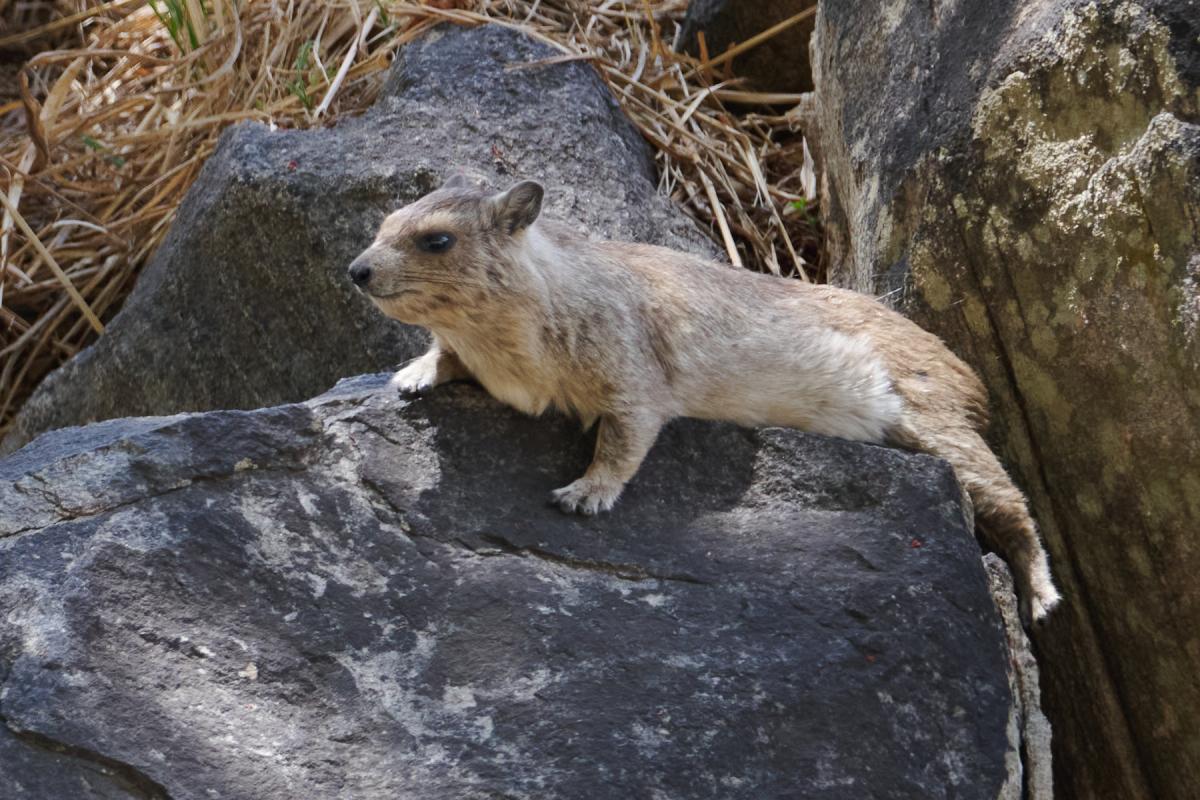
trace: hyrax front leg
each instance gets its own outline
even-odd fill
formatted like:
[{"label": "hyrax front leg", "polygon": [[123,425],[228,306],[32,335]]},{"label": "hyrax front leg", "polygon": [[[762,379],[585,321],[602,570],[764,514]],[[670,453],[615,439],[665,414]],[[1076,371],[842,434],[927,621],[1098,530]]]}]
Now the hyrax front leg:
[{"label": "hyrax front leg", "polygon": [[612,508],[628,480],[635,474],[653,443],[664,421],[657,413],[644,410],[636,410],[628,413],[602,416],[593,461],[582,477],[568,485],[551,493],[551,501],[567,512],[577,512],[589,516]]},{"label": "hyrax front leg", "polygon": [[447,350],[435,339],[428,352],[408,363],[389,380],[389,388],[405,393],[420,393],[447,382],[469,377],[469,373],[457,356],[452,352]]}]

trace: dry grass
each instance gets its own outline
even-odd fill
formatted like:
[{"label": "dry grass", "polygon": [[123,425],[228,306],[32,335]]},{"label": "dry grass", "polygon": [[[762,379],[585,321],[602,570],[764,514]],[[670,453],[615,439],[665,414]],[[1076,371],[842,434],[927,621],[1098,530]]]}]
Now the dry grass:
[{"label": "dry grass", "polygon": [[162,237],[179,203],[225,127],[238,120],[255,119],[282,127],[317,127],[370,106],[396,49],[437,22],[514,25],[552,45],[567,59],[591,60],[658,154],[663,187],[714,233],[734,263],[814,280],[818,240],[811,213],[816,182],[795,117],[772,109],[794,105],[799,97],[750,93],[728,74],[729,54],[699,62],[670,50],[687,0],[430,0],[420,3],[391,0],[113,0],[109,2],[0,0],[0,65],[21,78],[0,102],[0,434],[44,375],[99,336]]}]

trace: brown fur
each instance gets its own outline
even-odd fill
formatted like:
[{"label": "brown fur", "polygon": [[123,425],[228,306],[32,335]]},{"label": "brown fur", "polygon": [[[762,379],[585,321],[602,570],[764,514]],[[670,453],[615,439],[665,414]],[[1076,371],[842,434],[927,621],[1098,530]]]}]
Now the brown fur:
[{"label": "brown fur", "polygon": [[[836,436],[901,446],[946,458],[974,502],[980,533],[1013,567],[1026,620],[1040,619],[1058,601],[1044,552],[1023,498],[981,437],[988,416],[985,390],[976,375],[937,338],[869,297],[849,291],[750,273],[656,246],[589,240],[565,225],[538,218],[542,193],[538,185],[525,182],[494,196],[464,180],[454,182],[387,218],[374,244],[357,259],[350,272],[384,312],[399,320],[428,327],[435,337],[430,351],[398,372],[392,383],[402,391],[421,391],[456,378],[472,376],[497,398],[534,415],[552,406],[600,425],[594,460],[582,478],[552,494],[564,510],[592,513],[611,508],[667,420],[676,415],[728,420],[748,425],[785,425]],[[444,252],[429,252],[429,236],[455,237]]]}]

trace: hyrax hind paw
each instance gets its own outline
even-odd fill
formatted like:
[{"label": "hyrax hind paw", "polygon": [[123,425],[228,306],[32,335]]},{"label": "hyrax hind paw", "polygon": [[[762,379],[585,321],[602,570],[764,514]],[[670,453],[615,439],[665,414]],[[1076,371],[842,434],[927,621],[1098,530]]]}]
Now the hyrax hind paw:
[{"label": "hyrax hind paw", "polygon": [[620,484],[614,485],[583,477],[564,487],[551,492],[550,502],[566,513],[579,513],[589,517],[601,511],[611,510],[623,488]]},{"label": "hyrax hind paw", "polygon": [[411,394],[422,393],[434,387],[437,382],[437,367],[436,362],[430,363],[430,359],[420,358],[410,363],[393,375],[388,384],[389,388],[404,394]]}]

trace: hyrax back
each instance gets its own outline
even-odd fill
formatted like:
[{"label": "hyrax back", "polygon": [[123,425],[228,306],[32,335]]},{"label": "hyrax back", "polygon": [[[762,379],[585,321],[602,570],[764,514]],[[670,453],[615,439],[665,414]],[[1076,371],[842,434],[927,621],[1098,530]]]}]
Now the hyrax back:
[{"label": "hyrax back", "polygon": [[461,177],[386,218],[373,244],[352,263],[349,276],[389,317],[428,328],[434,336],[430,350],[395,374],[392,384],[401,391],[423,391],[450,380],[473,377],[498,399],[533,415],[553,406],[599,426],[594,460],[583,476],[551,494],[562,509],[590,514],[611,508],[668,419],[679,416],[726,420],[746,425],[780,425],[861,441],[893,444],[938,455],[948,460],[973,500],[981,533],[1013,566],[1027,620],[1040,618],[1059,601],[1027,505],[979,434],[987,424],[986,396],[977,376],[936,337],[865,295],[731,268],[662,247],[587,239],[567,226],[539,217],[543,188],[528,181],[493,196]]}]

